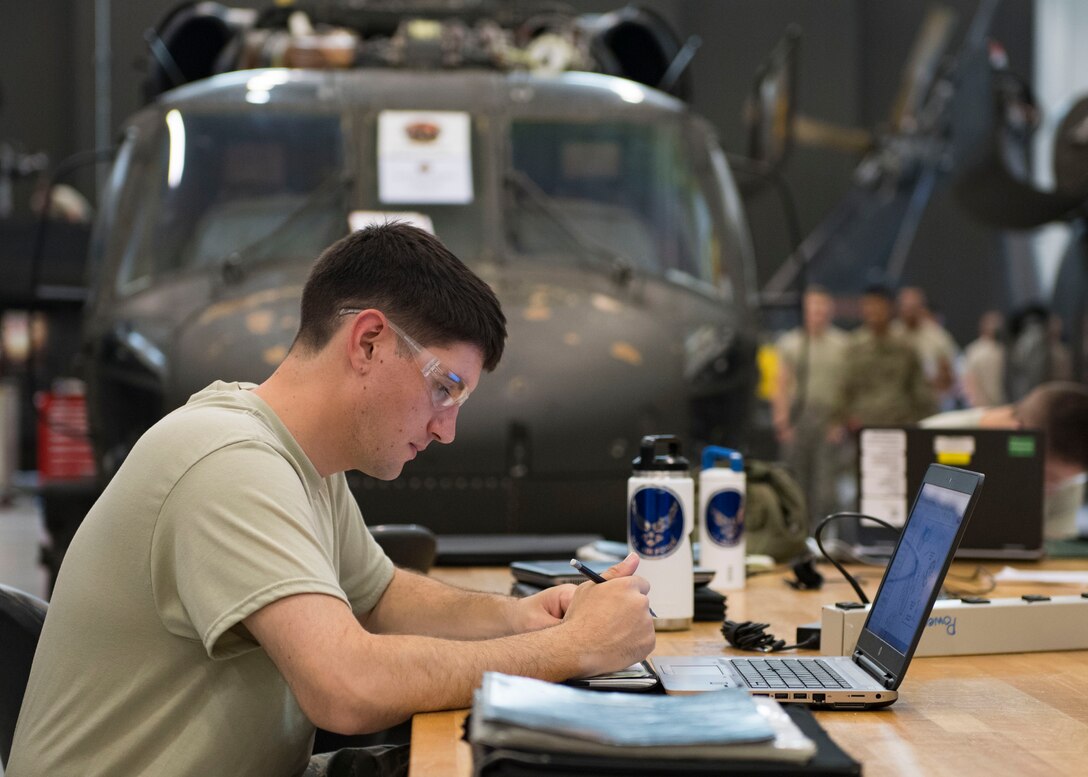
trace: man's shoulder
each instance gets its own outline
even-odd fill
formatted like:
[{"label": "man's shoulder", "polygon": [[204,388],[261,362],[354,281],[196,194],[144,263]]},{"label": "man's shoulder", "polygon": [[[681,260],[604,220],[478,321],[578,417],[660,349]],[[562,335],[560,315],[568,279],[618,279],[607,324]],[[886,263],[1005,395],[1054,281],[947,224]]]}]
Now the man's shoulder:
[{"label": "man's shoulder", "polygon": [[171,412],[151,427],[136,444],[132,454],[145,457],[159,466],[167,464],[184,467],[218,451],[236,448],[241,444],[259,445],[278,450],[287,448],[289,443],[273,418],[262,409],[260,400],[247,390],[247,384],[222,384],[216,383],[193,395],[187,403]]},{"label": "man's shoulder", "polygon": [[247,394],[237,391],[214,391],[209,388],[193,395],[187,403],[172,411],[151,428],[151,432],[175,434],[181,439],[203,436],[211,432],[217,437],[227,437],[233,435],[252,435],[263,428],[267,428],[267,424]]}]

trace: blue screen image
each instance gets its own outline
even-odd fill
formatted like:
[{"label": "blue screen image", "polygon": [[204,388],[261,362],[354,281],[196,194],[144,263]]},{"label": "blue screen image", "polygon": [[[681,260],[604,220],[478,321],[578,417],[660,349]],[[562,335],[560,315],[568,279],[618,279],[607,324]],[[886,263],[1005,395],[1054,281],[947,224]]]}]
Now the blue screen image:
[{"label": "blue screen image", "polygon": [[941,573],[967,508],[971,495],[927,483],[923,487],[910,517],[867,621],[867,628],[902,654],[906,654],[915,634],[928,616],[927,607],[935,588],[941,584]]}]

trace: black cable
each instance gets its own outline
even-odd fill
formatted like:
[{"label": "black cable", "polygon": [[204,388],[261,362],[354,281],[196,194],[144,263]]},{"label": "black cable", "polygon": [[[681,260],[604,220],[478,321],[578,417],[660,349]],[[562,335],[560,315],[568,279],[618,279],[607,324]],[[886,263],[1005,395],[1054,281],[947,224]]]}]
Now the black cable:
[{"label": "black cable", "polygon": [[893,531],[898,532],[897,528],[883,520],[863,513],[843,511],[829,514],[818,524],[813,535],[817,546],[823,555],[843,576],[852,587],[863,604],[868,604],[870,601],[857,581],[839,562],[828,554],[822,543],[822,531],[826,525],[839,518],[852,517],[858,519],[867,519],[879,524]]},{"label": "black cable", "polygon": [[[769,624],[749,621],[735,622],[725,617],[721,629],[726,642],[734,648],[766,653],[797,649],[803,649],[819,644],[819,634],[815,634],[804,640],[793,645],[788,645],[782,640],[765,631]],[[821,534],[825,526],[832,521],[848,517],[871,520],[895,532],[897,528],[879,518],[856,512],[838,512],[827,515],[816,528],[814,535],[817,546],[826,559],[831,562],[851,585],[863,603],[870,603],[868,598],[854,577],[848,573],[840,563],[829,555],[823,546]]]},{"label": "black cable", "polygon": [[773,635],[763,631],[770,625],[765,623],[744,622],[738,623],[725,619],[721,628],[723,635],[728,643],[735,648],[766,653],[795,649],[803,649],[815,645],[819,639],[819,634],[814,635],[803,641],[793,645],[786,645],[784,640],[776,639]]}]

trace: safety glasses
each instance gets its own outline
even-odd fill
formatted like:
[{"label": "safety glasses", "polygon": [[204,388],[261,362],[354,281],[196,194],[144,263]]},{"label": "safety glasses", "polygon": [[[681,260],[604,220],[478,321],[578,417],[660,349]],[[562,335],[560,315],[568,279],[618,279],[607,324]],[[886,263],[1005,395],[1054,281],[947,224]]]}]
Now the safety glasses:
[{"label": "safety glasses", "polygon": [[[429,386],[433,406],[438,410],[462,405],[468,398],[470,393],[461,377],[446,367],[436,356],[401,329],[387,317],[386,321],[392,330],[408,347],[413,353],[414,358]],[[363,311],[357,308],[345,308],[338,311],[339,316],[356,314]]]}]

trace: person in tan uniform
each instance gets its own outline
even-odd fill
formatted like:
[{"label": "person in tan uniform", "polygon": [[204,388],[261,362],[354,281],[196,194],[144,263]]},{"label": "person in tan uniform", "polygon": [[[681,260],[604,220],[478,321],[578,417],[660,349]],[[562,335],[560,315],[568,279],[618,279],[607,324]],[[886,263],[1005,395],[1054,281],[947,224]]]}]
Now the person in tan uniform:
[{"label": "person in tan uniform", "polygon": [[782,447],[783,459],[795,474],[805,494],[811,513],[822,516],[836,509],[835,482],[842,467],[840,452],[827,447],[826,438],[832,422],[832,413],[840,393],[850,335],[833,325],[834,301],[827,289],[811,285],[803,296],[803,326],[784,333],[777,342],[778,369],[775,387],[771,400],[773,421],[777,438]]},{"label": "person in tan uniform", "polygon": [[963,395],[969,407],[986,407],[1004,404],[1006,395],[1004,383],[1005,363],[1005,345],[1001,338],[1005,319],[999,311],[990,310],[983,314],[979,320],[979,336],[966,346],[964,354],[963,377]]},{"label": "person in tan uniform", "polygon": [[215,382],[144,434],[81,525],[59,573],[24,698],[6,775],[297,777],[306,773],[403,775],[408,764],[403,746],[374,757],[310,763],[315,727],[346,735],[382,730],[422,711],[468,706],[485,670],[556,680],[623,669],[648,655],[655,643],[645,580],[634,575],[637,556],[613,566],[602,585],[558,586],[522,600],[462,590],[395,567],[368,531],[343,473],[351,468],[388,481],[432,443],[453,443],[459,408],[503,355],[506,321],[492,291],[429,233],[397,222],[362,230],[335,243],[319,257],[303,289],[299,332],[285,360],[261,385]]},{"label": "person in tan uniform", "polygon": [[917,287],[904,287],[897,294],[898,317],[891,324],[892,333],[913,348],[920,359],[924,374],[941,406],[952,406],[955,392],[956,377],[954,367],[958,352],[958,346],[949,332],[937,322],[929,308],[924,290]]}]

